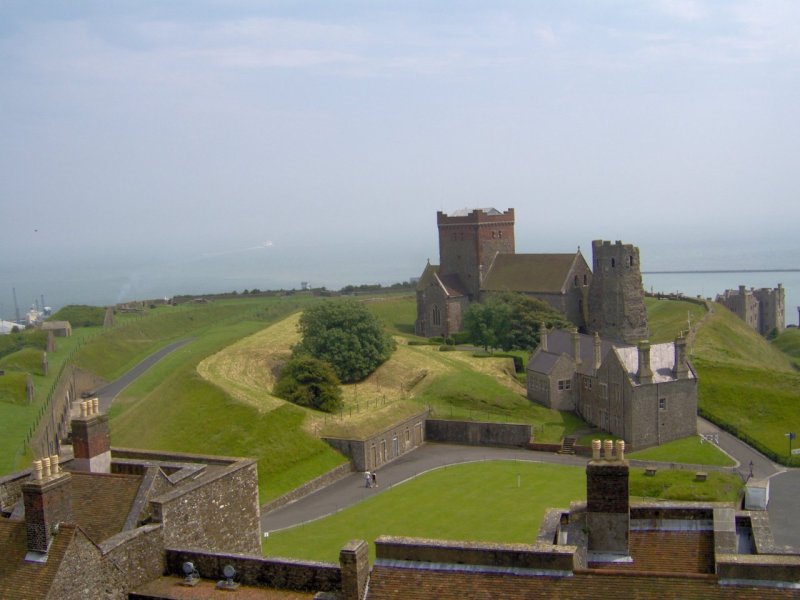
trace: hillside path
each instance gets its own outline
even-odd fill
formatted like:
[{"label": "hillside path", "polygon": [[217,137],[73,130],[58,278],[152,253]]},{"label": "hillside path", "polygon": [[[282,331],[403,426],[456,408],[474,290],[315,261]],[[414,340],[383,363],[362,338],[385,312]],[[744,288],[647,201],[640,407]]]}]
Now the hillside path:
[{"label": "hillside path", "polygon": [[156,363],[172,352],[191,342],[193,338],[188,338],[168,345],[148,356],[143,360],[116,380],[95,391],[95,393],[99,399],[100,409],[101,413],[107,413],[115,397],[124,389]]}]

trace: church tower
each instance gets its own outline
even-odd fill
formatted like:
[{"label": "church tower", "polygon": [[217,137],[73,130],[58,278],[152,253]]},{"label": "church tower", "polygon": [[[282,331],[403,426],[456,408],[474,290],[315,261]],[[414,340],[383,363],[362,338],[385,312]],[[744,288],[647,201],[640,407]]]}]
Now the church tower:
[{"label": "church tower", "polygon": [[469,296],[473,299],[478,300],[482,278],[497,253],[515,254],[514,231],[514,208],[501,212],[493,208],[467,210],[457,211],[450,215],[437,211],[437,220],[439,236],[440,275],[444,277],[457,275]]},{"label": "church tower", "polygon": [[613,244],[609,241],[596,240],[592,242],[593,258],[593,274],[589,292],[589,328],[591,332],[597,332],[601,337],[619,340],[629,343],[648,338],[647,315],[644,303],[644,294],[639,261],[639,249],[631,244],[622,244],[621,240]]}]

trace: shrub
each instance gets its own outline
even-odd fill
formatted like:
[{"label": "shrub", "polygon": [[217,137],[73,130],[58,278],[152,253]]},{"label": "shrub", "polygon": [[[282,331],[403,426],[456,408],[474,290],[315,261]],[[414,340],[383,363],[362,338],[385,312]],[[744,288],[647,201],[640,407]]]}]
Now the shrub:
[{"label": "shrub", "polygon": [[339,380],[330,364],[308,355],[303,355],[291,359],[284,367],[274,387],[273,393],[277,396],[295,404],[327,412],[334,412],[342,407],[342,394]]},{"label": "shrub", "polygon": [[303,340],[293,349],[296,356],[306,354],[316,357],[329,363],[341,381],[346,382],[361,381],[389,358],[394,348],[394,342],[390,335],[386,333],[380,321],[361,303],[352,299],[338,299],[313,306],[305,310],[300,318],[298,326]]}]

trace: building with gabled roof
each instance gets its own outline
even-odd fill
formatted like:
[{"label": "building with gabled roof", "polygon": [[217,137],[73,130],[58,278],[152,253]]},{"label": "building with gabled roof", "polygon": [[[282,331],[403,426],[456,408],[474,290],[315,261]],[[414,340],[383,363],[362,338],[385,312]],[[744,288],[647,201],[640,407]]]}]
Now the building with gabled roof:
[{"label": "building with gabled roof", "polygon": [[480,302],[489,294],[496,292],[519,292],[544,301],[583,331],[597,331],[606,336],[628,341],[647,338],[647,324],[637,249],[630,245],[600,241],[593,242],[593,261],[596,265],[595,276],[578,248],[574,253],[517,254],[515,249],[514,208],[501,212],[493,208],[460,210],[450,214],[436,213],[439,233],[439,265],[427,264],[416,287],[417,302],[416,335],[428,337],[446,337],[461,330],[463,315],[472,302]]},{"label": "building with gabled roof", "polygon": [[686,357],[685,340],[681,338],[669,343],[651,344],[644,342],[634,346],[580,333],[556,330],[548,332],[543,326],[540,330],[540,345],[530,357],[527,367],[527,397],[552,409],[573,411],[590,423],[623,439],[636,449],[657,445],[696,434],[697,394],[697,374]]}]

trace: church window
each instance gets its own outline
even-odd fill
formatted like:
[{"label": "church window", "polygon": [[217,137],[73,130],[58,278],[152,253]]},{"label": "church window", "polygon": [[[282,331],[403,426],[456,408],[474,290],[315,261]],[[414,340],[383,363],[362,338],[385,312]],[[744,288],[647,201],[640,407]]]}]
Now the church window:
[{"label": "church window", "polygon": [[583,285],[586,286],[588,285],[588,276],[589,275],[585,274],[583,276]]},{"label": "church window", "polygon": [[612,258],[611,261],[611,267],[614,268],[615,268],[615,258]]},{"label": "church window", "polygon": [[432,319],[433,325],[437,326],[441,325],[441,313],[439,308],[438,305],[434,305],[432,311]]},{"label": "church window", "polygon": [[629,266],[633,266],[634,264],[634,259],[633,255],[630,255],[629,258]]},{"label": "church window", "polygon": [[498,238],[501,238],[502,240],[502,231],[498,231]]},{"label": "church window", "polygon": [[579,278],[577,274],[575,275],[574,276],[574,287],[578,287],[579,285]]}]

